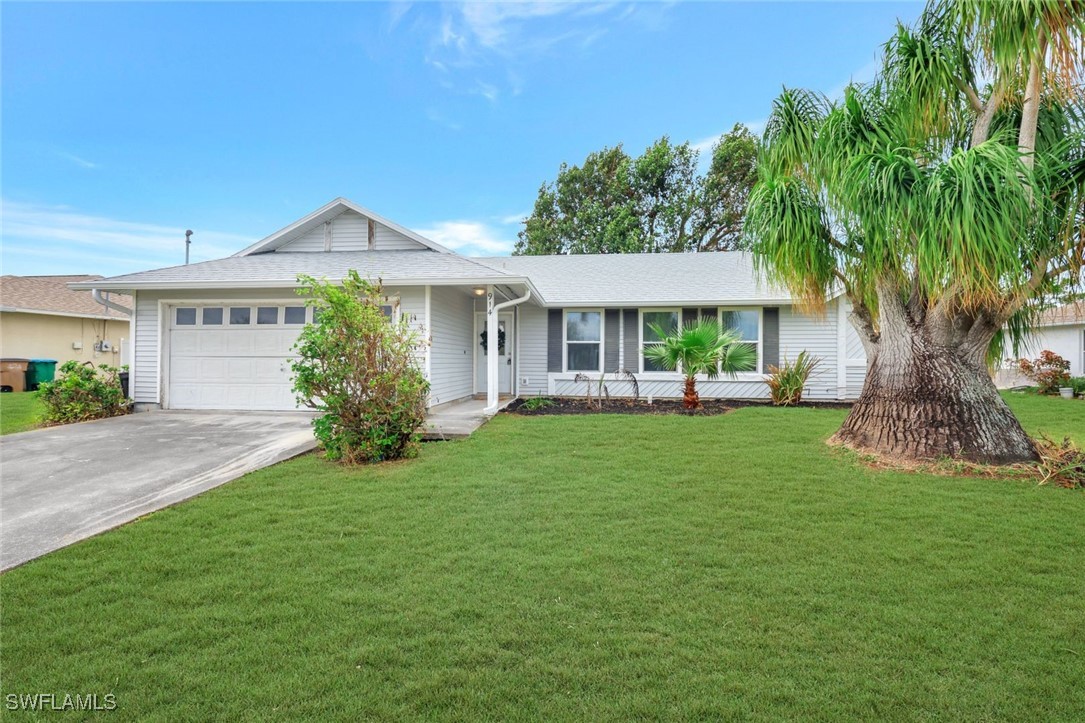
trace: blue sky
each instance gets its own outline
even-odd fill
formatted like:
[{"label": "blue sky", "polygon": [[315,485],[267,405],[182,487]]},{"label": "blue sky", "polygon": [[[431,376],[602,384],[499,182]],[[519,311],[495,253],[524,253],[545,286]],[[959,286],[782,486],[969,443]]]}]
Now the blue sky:
[{"label": "blue sky", "polygon": [[743,121],[758,130],[782,85],[808,87],[836,95],[850,78],[868,80],[898,17],[910,23],[922,9],[918,3],[805,3],[481,4],[263,3],[0,4],[2,28],[2,273],[120,273],[182,262],[184,229],[194,229],[193,260],[226,256],[341,195],[467,254],[507,254],[542,182],[553,178],[562,160],[577,164],[588,152],[619,143],[636,154],[663,134],[707,149],[718,134]]}]

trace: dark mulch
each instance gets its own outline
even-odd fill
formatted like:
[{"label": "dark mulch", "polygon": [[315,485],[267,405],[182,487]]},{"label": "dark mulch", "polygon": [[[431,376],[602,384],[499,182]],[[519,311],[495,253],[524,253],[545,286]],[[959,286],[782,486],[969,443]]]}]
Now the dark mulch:
[{"label": "dark mulch", "polygon": [[[529,416],[591,414],[601,413],[662,415],[677,414],[696,416],[709,416],[725,414],[737,408],[756,406],[771,406],[771,402],[758,400],[712,399],[702,400],[702,408],[694,411],[686,410],[681,400],[655,400],[650,404],[645,400],[615,399],[602,401],[601,406],[594,401],[590,404],[584,398],[556,397],[547,397],[550,404],[536,409],[525,408],[526,399],[518,399],[509,404],[503,411],[507,413]],[[847,409],[853,405],[849,402],[833,402],[811,401],[792,406],[820,408]]]}]

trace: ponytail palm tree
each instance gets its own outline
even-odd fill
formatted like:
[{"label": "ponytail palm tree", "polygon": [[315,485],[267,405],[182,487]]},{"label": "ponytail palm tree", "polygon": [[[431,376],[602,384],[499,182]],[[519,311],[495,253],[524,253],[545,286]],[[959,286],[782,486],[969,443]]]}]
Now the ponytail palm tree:
[{"label": "ponytail palm tree", "polygon": [[733,330],[724,330],[715,322],[709,319],[688,322],[669,335],[660,325],[648,324],[651,330],[661,342],[645,349],[645,357],[666,369],[680,371],[684,377],[684,388],[683,401],[686,409],[697,409],[701,407],[696,385],[696,375],[703,375],[710,379],[718,377],[722,373],[729,374],[756,369],[757,353],[753,346],[741,342],[739,334]]},{"label": "ponytail palm tree", "polygon": [[822,307],[831,291],[841,291],[851,307],[850,320],[865,348],[869,368],[862,394],[834,439],[865,451],[912,459],[947,457],[998,463],[1035,459],[1034,447],[996,390],[984,365],[1005,331],[1014,338],[1027,329],[1046,295],[1079,283],[1085,262],[1085,129],[1082,122],[1085,0],[936,0],[929,3],[914,29],[902,26],[886,45],[883,70],[871,84],[850,86],[838,103],[808,91],[787,90],[775,101],[759,155],[757,184],[750,198],[745,226],[759,264],[808,306]]}]

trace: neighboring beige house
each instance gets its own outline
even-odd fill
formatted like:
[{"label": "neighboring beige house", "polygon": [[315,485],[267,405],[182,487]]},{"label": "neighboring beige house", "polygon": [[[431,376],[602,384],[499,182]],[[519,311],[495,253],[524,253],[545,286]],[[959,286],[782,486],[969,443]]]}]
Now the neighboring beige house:
[{"label": "neighboring beige house", "polygon": [[[67,283],[96,280],[103,277],[91,275],[43,276],[17,276],[5,275],[0,278],[0,354],[3,358],[56,359],[59,365],[69,360],[118,366],[128,363],[131,334],[130,320],[126,315],[97,303],[89,291],[75,291],[68,288]],[[131,297],[114,293],[109,300],[122,306],[131,308]]]}]

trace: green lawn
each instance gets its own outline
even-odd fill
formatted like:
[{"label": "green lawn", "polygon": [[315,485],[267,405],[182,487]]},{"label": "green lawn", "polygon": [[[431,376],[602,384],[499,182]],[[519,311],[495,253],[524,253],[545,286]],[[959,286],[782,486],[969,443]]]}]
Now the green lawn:
[{"label": "green lawn", "polygon": [[[1063,720],[1085,720],[1085,494],[1026,482],[871,471],[822,443],[845,416],[841,410],[747,408],[722,417],[499,417],[467,441],[426,445],[420,459],[349,472],[310,456],[264,470],[201,497],[19,568],[2,577],[2,692],[114,693],[123,716],[170,720],[249,719],[564,719]],[[1085,436],[1085,403],[1014,395],[1011,400],[1029,431]]]},{"label": "green lawn", "polygon": [[17,393],[13,392],[0,394],[0,435],[8,434],[25,431],[35,428],[39,423],[44,410],[35,392],[25,392]]}]

